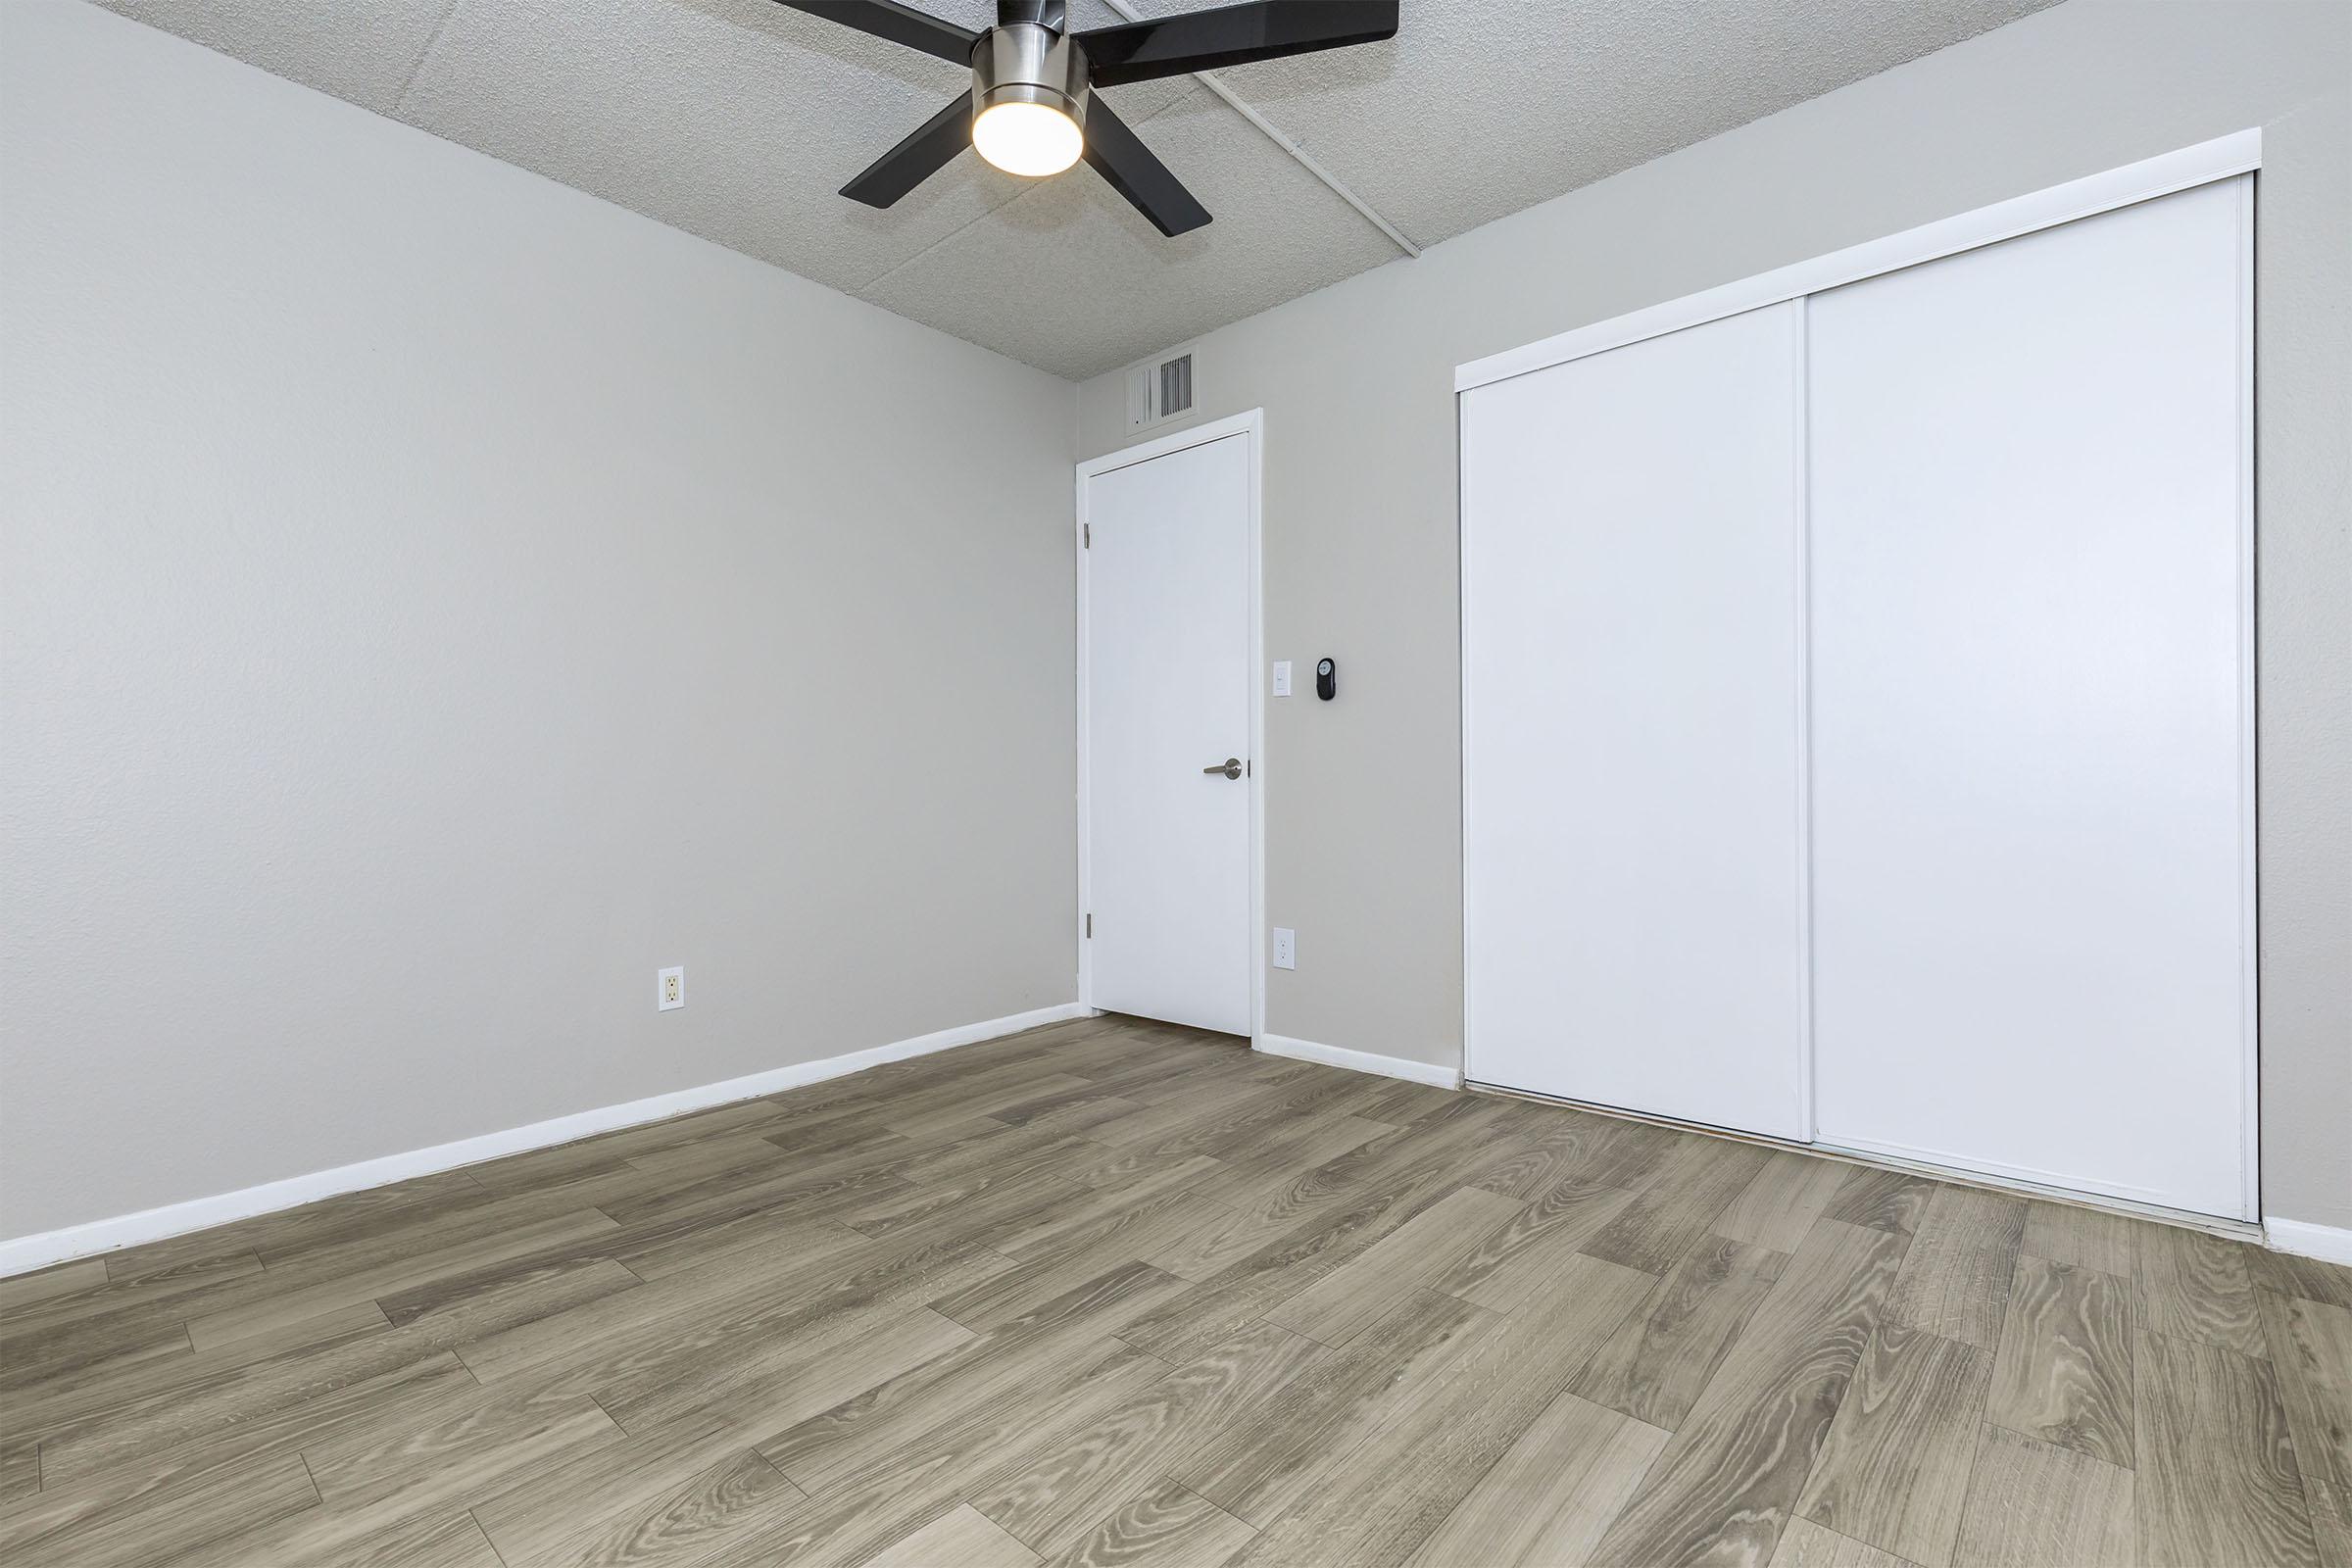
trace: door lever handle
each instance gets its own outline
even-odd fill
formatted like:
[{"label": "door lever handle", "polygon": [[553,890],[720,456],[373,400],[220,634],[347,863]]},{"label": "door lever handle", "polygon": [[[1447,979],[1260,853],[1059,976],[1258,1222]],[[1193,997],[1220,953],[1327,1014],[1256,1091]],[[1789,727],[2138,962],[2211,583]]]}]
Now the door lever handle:
[{"label": "door lever handle", "polygon": [[1221,774],[1229,779],[1239,779],[1243,772],[1243,761],[1237,758],[1230,758],[1222,763],[1209,765],[1201,770],[1208,775]]}]

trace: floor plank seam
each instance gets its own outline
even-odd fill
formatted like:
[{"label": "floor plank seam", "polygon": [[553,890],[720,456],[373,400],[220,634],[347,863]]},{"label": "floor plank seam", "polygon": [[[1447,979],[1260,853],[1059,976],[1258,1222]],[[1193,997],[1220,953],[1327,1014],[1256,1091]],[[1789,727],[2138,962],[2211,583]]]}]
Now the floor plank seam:
[{"label": "floor plank seam", "polygon": [[469,1506],[466,1510],[466,1514],[503,1568],[508,1568],[507,1559],[495,1541],[481,1522],[475,1509]]},{"label": "floor plank seam", "polygon": [[809,1494],[761,1450],[758,1442],[746,1446],[744,1452],[754,1458],[775,1475],[804,1502],[812,1500]]},{"label": "floor plank seam", "polygon": [[[1866,1552],[1876,1553],[1885,1557],[1898,1568],[1921,1568],[1913,1559],[1903,1557],[1884,1547],[1808,1519],[1806,1523],[1815,1529],[1848,1543]],[[1781,1534],[1786,1536],[1786,1525]]]},{"label": "floor plank seam", "polygon": [[[2026,1431],[2010,1423],[1996,1420],[1986,1416],[1982,1422],[1983,1428],[2049,1446],[2066,1448],[2073,1452],[2083,1453],[2082,1449],[2036,1433]],[[2131,1472],[2137,1470],[2137,1454],[2133,1455],[2134,1462],[2130,1464],[2119,1463],[2116,1459],[2085,1453],[2085,1457],[2115,1469]]]},{"label": "floor plank seam", "polygon": [[[1984,1468],[1972,1457],[1971,1472],[1967,1483],[1962,1492],[1960,1516],[1963,1521],[1962,1532],[1965,1538],[1968,1522],[1977,1507],[1979,1490],[1985,1480]],[[1984,1434],[1989,1431],[2008,1430],[1986,1420],[1980,1425],[1974,1449],[1980,1456],[1983,1450]]]},{"label": "floor plank seam", "polygon": [[[1995,1348],[1984,1352],[1984,1371],[1970,1406],[1969,1426],[1980,1432],[1989,1421],[1994,1367],[1998,1359],[1997,1336]],[[1963,1499],[1974,1485],[1979,1443],[1970,1442],[1964,1461],[1968,1472],[1961,1489]],[[1904,1563],[1907,1568],[1918,1568],[1911,1558],[1903,1558],[1890,1547],[1864,1541],[1865,1545],[1881,1550]],[[1954,1514],[1954,1540],[1945,1549],[1948,1557],[1957,1544],[1957,1531],[1964,1512]],[[1929,1335],[1946,1346],[1965,1347],[1965,1343],[1939,1335]],[[2013,1297],[2003,1312],[2004,1318],[2016,1309]],[[1838,1534],[1831,1526],[1819,1526]],[[1853,1393],[1849,1385],[1848,1397]]]},{"label": "floor plank seam", "polygon": [[602,1394],[592,1391],[587,1396],[590,1399],[612,1425],[625,1437],[634,1437],[640,1435],[634,1433],[612,1413],[612,1409],[604,1403],[604,1397]]}]

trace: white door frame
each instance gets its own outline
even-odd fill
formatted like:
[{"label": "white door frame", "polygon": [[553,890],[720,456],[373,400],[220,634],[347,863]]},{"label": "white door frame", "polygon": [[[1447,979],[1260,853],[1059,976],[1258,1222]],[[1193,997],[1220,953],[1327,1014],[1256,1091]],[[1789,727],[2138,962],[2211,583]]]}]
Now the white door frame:
[{"label": "white door frame", "polygon": [[1089,483],[1094,477],[1239,434],[1249,437],[1248,611],[1250,669],[1248,789],[1250,882],[1249,933],[1250,942],[1250,1007],[1251,1045],[1258,1046],[1265,1032],[1264,992],[1265,967],[1263,794],[1265,773],[1264,717],[1264,659],[1261,536],[1263,408],[1201,424],[1075,465],[1074,545],[1077,585],[1076,685],[1077,924],[1078,1001],[1094,1008],[1091,948],[1086,922],[1091,906],[1091,821],[1088,780],[1091,758],[1089,642]]}]

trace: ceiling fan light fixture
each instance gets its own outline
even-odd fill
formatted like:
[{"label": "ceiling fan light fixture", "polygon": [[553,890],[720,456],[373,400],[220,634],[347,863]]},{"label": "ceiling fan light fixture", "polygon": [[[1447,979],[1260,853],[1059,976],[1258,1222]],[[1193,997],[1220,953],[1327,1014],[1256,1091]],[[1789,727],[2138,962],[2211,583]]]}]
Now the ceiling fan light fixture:
[{"label": "ceiling fan light fixture", "polygon": [[974,48],[972,145],[989,164],[1015,175],[1037,177],[1060,172],[1075,164],[1084,152],[1083,122],[1089,84],[1085,57],[1067,36],[1038,24],[1022,23],[997,26]]},{"label": "ceiling fan light fixture", "polygon": [[1013,101],[998,103],[982,111],[973,123],[973,146],[987,162],[1007,173],[1036,178],[1061,172],[1076,163],[1083,151],[1083,135],[1077,123],[1060,108],[1041,103]]},{"label": "ceiling fan light fixture", "polygon": [[[959,93],[841,188],[841,195],[876,209],[889,209],[973,145],[998,168],[1030,177],[1059,172],[1081,158],[1164,237],[1188,234],[1210,222],[1212,216],[1095,90],[1379,41],[1396,36],[1400,0],[1246,0],[1068,32],[1068,0],[996,0],[997,24],[980,31],[929,14],[908,0],[781,0],[782,4],[972,70],[971,96]],[[1132,16],[1124,0],[1111,0],[1115,9]],[[1011,114],[1014,105],[1039,113]]]}]

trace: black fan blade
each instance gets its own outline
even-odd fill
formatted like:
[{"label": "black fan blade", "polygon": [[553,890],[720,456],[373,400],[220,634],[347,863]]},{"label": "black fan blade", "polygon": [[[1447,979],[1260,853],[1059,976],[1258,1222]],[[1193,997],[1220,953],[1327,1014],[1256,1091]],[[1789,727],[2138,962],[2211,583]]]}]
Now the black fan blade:
[{"label": "black fan blade", "polygon": [[982,35],[894,0],[777,0],[782,4],[886,40],[913,48],[959,65],[970,65],[972,49]]},{"label": "black fan blade", "polygon": [[1173,237],[1209,223],[1211,216],[1098,95],[1089,96],[1084,122],[1084,159],[1165,235]]},{"label": "black fan blade", "polygon": [[840,190],[841,194],[877,208],[889,208],[971,144],[971,96],[960,92],[920,127],[910,133]]},{"label": "black fan blade", "polygon": [[1398,30],[1398,0],[1255,0],[1251,3],[1172,15],[1073,34],[1084,50],[1096,85],[1112,85],[1227,67],[1285,56],[1388,39]]}]

